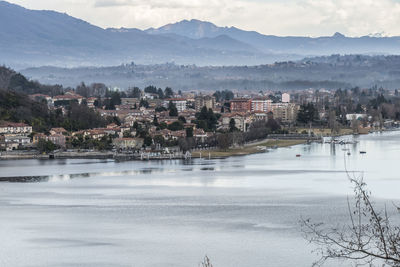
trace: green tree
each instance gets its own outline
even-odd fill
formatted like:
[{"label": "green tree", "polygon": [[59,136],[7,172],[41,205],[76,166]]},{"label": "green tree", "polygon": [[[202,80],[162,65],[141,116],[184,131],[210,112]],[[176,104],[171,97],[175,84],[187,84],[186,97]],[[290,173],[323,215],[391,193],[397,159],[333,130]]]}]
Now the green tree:
[{"label": "green tree", "polygon": [[179,116],[178,119],[180,121],[183,123],[186,123],[186,120],[184,116]]},{"label": "green tree", "polygon": [[306,124],[317,121],[318,117],[318,111],[312,103],[307,103],[309,104],[303,105],[301,106],[299,111],[298,113],[297,120],[298,122]]},{"label": "green tree", "polygon": [[149,104],[147,100],[143,99],[141,99],[139,105],[139,107],[142,107],[149,108]]},{"label": "green tree", "polygon": [[154,143],[158,144],[162,146],[165,146],[166,142],[163,136],[161,135],[156,135],[154,138]]},{"label": "green tree", "polygon": [[229,124],[229,131],[232,132],[239,130],[236,128],[236,123],[234,119],[232,118],[231,117]]},{"label": "green tree", "polygon": [[158,97],[161,99],[164,99],[165,98],[163,90],[160,88],[157,90]]},{"label": "green tree", "polygon": [[152,140],[151,136],[147,135],[144,137],[144,145],[147,146],[151,146],[153,142],[153,138]]},{"label": "green tree", "polygon": [[180,121],[176,121],[174,122],[169,125],[168,124],[168,129],[172,131],[174,131],[183,130],[184,128],[184,126],[182,122]]},{"label": "green tree", "polygon": [[213,131],[217,128],[216,127],[218,120],[217,116],[214,113],[212,109],[208,109],[204,106],[199,113],[196,114],[196,121],[197,127],[205,130],[206,131]]},{"label": "green tree", "polygon": [[159,125],[158,120],[156,115],[154,115],[153,120],[153,125],[158,126]]},{"label": "green tree", "polygon": [[112,93],[111,96],[111,101],[114,106],[116,105],[120,105],[121,103],[121,96],[119,91],[116,91]]},{"label": "green tree", "polygon": [[164,94],[165,98],[172,98],[174,96],[174,92],[173,91],[170,87],[166,87],[164,91]]},{"label": "green tree", "polygon": [[126,138],[131,138],[132,136],[130,131],[124,131],[123,133],[123,137]]},{"label": "green tree", "polygon": [[188,127],[187,129],[186,127],[186,137],[189,137],[187,138],[192,137],[193,137],[193,128],[192,127]]},{"label": "green tree", "polygon": [[168,107],[169,112],[169,116],[174,117],[178,116],[178,111],[175,104],[171,101],[170,100]]},{"label": "green tree", "polygon": [[37,148],[40,153],[48,153],[53,151],[57,149],[58,148],[55,144],[50,141],[46,141],[45,139],[41,139],[38,141]]}]

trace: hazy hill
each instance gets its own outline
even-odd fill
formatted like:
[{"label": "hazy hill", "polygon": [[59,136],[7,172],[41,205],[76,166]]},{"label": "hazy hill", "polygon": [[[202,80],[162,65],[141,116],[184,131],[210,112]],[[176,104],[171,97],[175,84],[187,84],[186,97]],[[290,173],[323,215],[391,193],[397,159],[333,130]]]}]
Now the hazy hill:
[{"label": "hazy hill", "polygon": [[262,62],[277,59],[261,53],[249,45],[228,37],[206,38],[202,40],[196,40],[182,37],[162,35],[151,35],[143,31],[135,29],[103,29],[86,22],[58,12],[29,10],[19,6],[0,0],[0,63],[21,66],[55,65],[61,66],[98,65],[109,65],[132,61],[144,63],[155,63],[173,61],[185,63],[212,64],[224,63],[229,64],[234,64],[240,61],[251,64],[261,60]]},{"label": "hazy hill", "polygon": [[112,67],[63,68],[47,67],[26,69],[21,72],[27,76],[48,84],[60,83],[66,86],[75,86],[82,81],[86,83],[100,82],[112,87],[126,88],[136,86],[143,87],[151,84],[160,87],[169,86],[177,90],[219,90],[224,89],[241,90],[250,89],[254,90],[277,89],[289,90],[309,88],[322,88],[331,89],[346,88],[358,86],[363,87],[381,86],[391,89],[399,89],[400,79],[400,56],[374,56],[352,55],[345,56],[334,55],[325,57],[308,58],[295,62],[279,62],[267,65],[212,67],[203,66],[167,64],[149,65],[126,64]]},{"label": "hazy hill", "polygon": [[248,43],[260,50],[266,53],[278,53],[308,55],[327,55],[336,53],[349,54],[379,53],[396,54],[400,53],[400,37],[375,37],[367,36],[356,38],[347,37],[337,32],[332,36],[314,38],[306,37],[282,37],[270,35],[263,35],[254,31],[246,31],[233,27],[219,27],[211,23],[197,20],[184,20],[173,24],[169,24],[156,29],[152,28],[145,31],[151,34],[175,34],[195,39],[208,37],[211,38],[221,35],[225,35],[237,40]]},{"label": "hazy hill", "polygon": [[306,56],[328,55],[334,53],[348,54],[353,53],[361,54],[369,53],[400,54],[400,37],[387,38],[373,37],[348,38],[338,33],[330,37],[309,38],[305,37],[286,37],[268,36],[252,31],[246,31],[233,27],[219,27],[209,22],[194,20],[186,20],[154,29],[149,29],[144,31],[137,29],[104,29],[59,12],[30,10],[4,1],[0,1],[0,63],[19,69],[24,67],[50,65],[66,67],[87,66],[110,66],[133,61],[139,64],[156,64],[168,62],[174,62],[178,64],[215,65],[254,65],[272,63],[276,61],[298,60]]}]

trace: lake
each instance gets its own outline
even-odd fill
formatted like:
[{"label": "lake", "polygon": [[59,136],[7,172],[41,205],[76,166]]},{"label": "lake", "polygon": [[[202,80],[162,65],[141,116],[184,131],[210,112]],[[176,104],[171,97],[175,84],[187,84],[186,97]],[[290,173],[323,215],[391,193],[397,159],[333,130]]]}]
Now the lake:
[{"label": "lake", "polygon": [[[352,188],[347,178],[346,169],[355,175],[362,173],[377,202],[400,201],[400,177],[399,172],[400,132],[386,132],[357,137],[359,143],[347,146],[326,144],[299,145],[291,148],[281,148],[264,153],[247,156],[212,160],[200,159],[190,160],[117,162],[110,160],[20,160],[0,161],[0,177],[36,177],[37,182],[0,182],[0,266],[94,266],[197,267],[205,255],[209,255],[214,267],[265,267],[310,266],[317,257],[310,252],[314,248],[302,238],[299,223],[300,218],[309,218],[334,225],[348,222],[346,197],[352,195]],[[350,266],[350,263],[331,262],[325,266]],[[350,155],[343,149],[349,149]]]}]

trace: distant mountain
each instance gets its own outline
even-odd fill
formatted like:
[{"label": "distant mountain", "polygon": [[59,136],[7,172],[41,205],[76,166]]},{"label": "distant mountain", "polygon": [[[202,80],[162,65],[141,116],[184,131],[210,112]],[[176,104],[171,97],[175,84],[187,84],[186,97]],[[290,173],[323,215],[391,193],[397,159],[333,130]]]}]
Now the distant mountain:
[{"label": "distant mountain", "polygon": [[210,38],[222,35],[225,35],[237,40],[250,44],[264,53],[296,54],[303,55],[319,55],[342,54],[372,54],[376,53],[385,54],[400,54],[400,37],[380,37],[380,35],[374,35],[355,38],[347,37],[340,33],[335,33],[333,36],[313,38],[307,37],[281,37],[269,35],[263,35],[254,31],[246,31],[233,27],[219,27],[211,23],[198,20],[182,20],[184,21],[166,25],[156,29],[152,28],[145,31],[153,35],[170,34],[175,34],[191,38]]},{"label": "distant mountain", "polygon": [[226,36],[219,36],[215,38],[206,38],[199,40],[170,35],[152,35],[137,29],[103,29],[86,22],[58,12],[30,10],[4,1],[0,1],[0,64],[28,66],[48,65],[67,66],[92,65],[108,65],[134,61],[141,63],[161,63],[174,61],[179,63],[216,64],[238,64],[242,62],[249,64],[268,61],[276,59],[260,52],[252,46],[230,38]]},{"label": "distant mountain", "polygon": [[189,38],[198,39],[206,37],[211,38],[209,37],[214,37],[225,34],[229,35],[227,31],[228,30],[233,28],[222,27],[218,27],[212,23],[193,19],[191,20],[185,20],[172,24],[168,24],[157,29],[153,28],[147,29],[146,32],[153,34],[168,34],[173,33],[178,35],[185,36]]},{"label": "distant mountain", "polygon": [[299,60],[306,56],[318,56],[334,54],[400,54],[400,37],[376,37],[368,36],[357,38],[349,38],[339,33],[329,37],[310,38],[306,37],[286,37],[268,36],[252,31],[246,31],[233,27],[219,27],[211,23],[197,20],[186,20],[154,29],[145,30],[120,28],[121,29],[104,29],[59,12],[31,10],[0,0],[0,63],[19,69],[32,66],[54,65],[64,67],[87,66],[103,66],[118,65],[122,63],[134,62],[140,64],[158,64],[168,62],[174,62],[178,64],[217,65],[254,65],[272,63],[276,61]]}]

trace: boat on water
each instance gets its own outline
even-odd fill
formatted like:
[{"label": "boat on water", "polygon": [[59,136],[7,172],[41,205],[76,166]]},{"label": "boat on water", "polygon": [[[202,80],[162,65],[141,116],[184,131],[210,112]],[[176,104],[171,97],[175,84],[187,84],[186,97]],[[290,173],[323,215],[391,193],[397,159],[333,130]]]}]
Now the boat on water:
[{"label": "boat on water", "polygon": [[266,146],[257,146],[257,148],[256,146],[257,150],[262,151],[266,151],[267,153],[268,150]]}]

